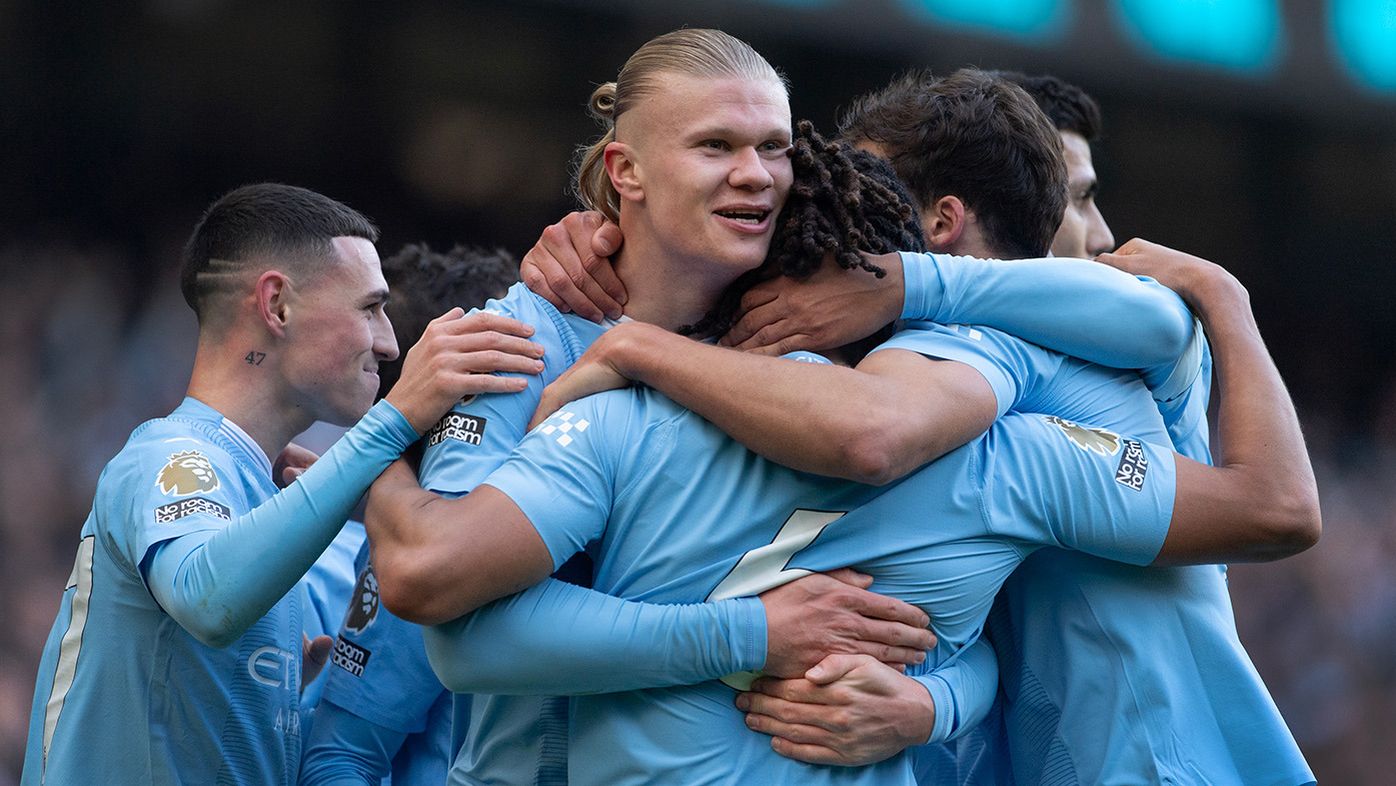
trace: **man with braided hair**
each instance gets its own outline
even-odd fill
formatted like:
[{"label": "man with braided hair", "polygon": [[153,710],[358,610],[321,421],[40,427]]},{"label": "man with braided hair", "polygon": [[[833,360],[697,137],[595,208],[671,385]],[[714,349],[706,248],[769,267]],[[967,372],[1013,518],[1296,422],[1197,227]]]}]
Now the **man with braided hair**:
[{"label": "man with braided hair", "polygon": [[[1034,783],[1048,773],[1071,772],[1082,781],[1163,777],[1197,768],[1224,783],[1238,773],[1269,772],[1275,782],[1305,783],[1312,775],[1236,636],[1222,574],[1209,567],[1133,571],[1082,556],[1043,551],[1008,586],[1037,612],[994,615],[1008,650],[1012,763],[1020,779]],[[1061,186],[1049,159],[1040,117],[1034,122],[1026,94],[992,75],[960,72],[945,85],[924,74],[912,74],[856,104],[844,130],[887,155],[924,202],[923,223],[935,249],[1015,257],[1013,238],[1028,238],[1030,253],[1045,254],[1054,227],[1041,213],[1007,210],[994,194],[1053,197]],[[915,415],[931,389],[900,368],[878,380],[812,369],[802,383],[782,387],[776,368],[722,366],[722,358],[695,359],[671,353],[669,369],[660,372],[633,358],[626,372],[677,397],[759,452],[798,467],[849,478],[882,481],[898,477],[944,448],[939,433]],[[888,278],[816,274],[799,288],[773,281],[746,295],[746,315],[726,339],[747,348],[833,346],[863,335],[897,314],[926,317],[936,302],[978,301],[964,310],[1027,337],[1049,324],[1060,332],[1083,326],[1083,300],[1054,298],[1001,277],[970,276],[923,299],[920,260],[904,255],[905,270],[890,262]],[[1208,460],[1205,414],[1209,362],[1200,330],[1149,363],[1073,350],[1103,362],[1142,366],[1175,445],[1187,456]],[[938,358],[970,359],[992,343],[1011,353],[1002,336],[976,328],[965,332],[980,339],[947,346],[945,328],[928,329],[912,363],[928,374]],[[952,682],[975,690],[957,697],[970,720],[985,713],[993,690],[993,672],[988,667],[976,675],[962,671]],[[815,711],[755,696],[752,724],[780,736],[792,714],[815,718]],[[977,123],[1006,102],[1032,131],[1016,137],[1040,164],[1021,168],[1011,152],[1014,126]],[[826,729],[813,756],[862,746],[859,728]],[[982,751],[982,736],[961,760],[968,766],[1008,766],[1007,745]],[[1115,685],[1149,685],[1157,700],[1139,705],[1128,690],[1102,691],[1095,676],[1112,673]],[[1060,261],[1035,264],[1046,280],[1058,280]],[[997,360],[975,365],[992,381]],[[1097,667],[1078,668],[1082,658],[1103,655]],[[1138,641],[1103,653],[1101,642]],[[995,310],[1016,314],[1017,327],[1001,320]],[[958,259],[935,257],[940,274]],[[1101,717],[1121,719],[1101,734]],[[1169,631],[1162,650],[1155,642],[1158,631]],[[1185,729],[1191,743],[1170,744]],[[990,775],[966,771],[947,780]],[[1232,720],[1198,725],[1196,717]],[[1207,648],[1193,649],[1186,641],[1208,641]],[[1179,669],[1189,657],[1206,663]],[[1095,299],[1090,308],[1119,305]],[[704,379],[683,372],[702,367]],[[873,404],[850,409],[853,398]]]},{"label": "man with braided hair", "polygon": [[[489,649],[471,668],[473,699],[456,701],[454,735],[461,746],[451,778],[464,782],[555,783],[565,775],[567,705],[550,695],[565,690],[614,690],[697,681],[763,665],[783,673],[798,673],[830,651],[868,652],[898,663],[920,662],[933,638],[919,609],[863,591],[867,578],[845,572],[811,577],[753,598],[684,606],[633,603],[556,580],[544,582],[456,623],[465,638]],[[750,46],[720,31],[687,28],[657,37],[638,49],[616,79],[596,89],[591,107],[606,126],[579,173],[579,185],[595,206],[611,208],[631,232],[630,253],[620,258],[617,273],[631,290],[626,316],[671,328],[697,321],[731,280],[762,263],[789,183],[790,115],[785,85],[778,73]],[[421,476],[423,485],[449,498],[468,494],[522,439],[545,381],[558,377],[607,327],[561,313],[522,286],[485,307],[535,326],[534,339],[545,347],[542,374],[517,395],[480,396],[460,402],[428,436]],[[372,628],[341,649],[349,667],[400,673],[399,687],[416,678],[428,696],[437,680],[401,652],[420,649],[421,629],[386,611],[405,611],[411,620],[438,622],[458,616],[433,609],[437,594],[425,583],[415,586],[392,582],[396,561],[383,558],[400,539],[412,548],[449,538],[456,529],[424,523],[370,532],[383,602]],[[396,703],[386,684],[352,677],[355,707],[374,707],[381,729],[406,723],[415,700]],[[534,679],[529,690],[507,690],[503,682]],[[431,580],[452,580],[454,567],[433,562],[442,573]],[[562,681],[561,690],[538,680]]]},{"label": "man with braided hair", "polygon": [[[397,466],[376,484],[368,513],[369,530],[423,520],[451,533],[413,549],[391,541],[378,555],[400,566],[388,581],[430,587],[442,614],[466,611],[538,579],[582,548],[596,558],[596,587],[631,598],[672,602],[713,600],[760,591],[808,572],[851,562],[877,578],[875,586],[932,611],[940,642],[931,659],[937,666],[962,656],[979,631],[998,583],[1027,554],[1044,545],[1066,546],[1135,562],[1194,560],[1244,546],[1279,556],[1312,537],[1313,488],[1292,411],[1241,304],[1240,290],[1221,270],[1195,259],[1189,295],[1229,340],[1227,360],[1242,387],[1227,415],[1257,418],[1226,435],[1243,458],[1225,472],[1199,466],[1111,430],[1083,427],[1061,416],[1008,416],[985,436],[886,490],[817,477],[763,460],[649,387],[605,392],[556,411],[526,437],[514,456],[467,498],[433,499]],[[573,784],[710,781],[912,783],[909,755],[899,754],[860,769],[810,767],[776,755],[742,724],[728,687],[712,682],[691,686],[582,697],[575,702],[570,779]],[[1107,419],[1167,439],[1144,385],[1088,364],[1025,347],[1016,365],[1005,364],[992,388],[1001,408],[1029,402],[1056,405],[1062,415]],[[687,351],[700,363],[724,354],[806,370],[818,364],[771,361],[689,341],[654,326],[628,321],[609,330],[552,390],[624,386],[625,359],[637,353]],[[794,191],[780,226],[838,259],[850,237],[873,244],[871,214],[878,199],[848,199],[842,178],[818,178],[815,192]],[[940,716],[935,687],[894,671],[861,656],[834,656],[852,681],[884,692],[878,709],[912,724],[882,731],[906,745],[956,721]],[[461,650],[449,649],[433,661],[447,683],[470,680],[469,667],[448,658]],[[1271,498],[1278,488],[1299,488],[1305,513],[1291,520],[1289,506]],[[802,207],[836,215],[828,233]],[[899,209],[886,222],[917,225],[913,212]],[[802,129],[795,159],[819,142]],[[775,254],[766,263],[774,269],[806,263]],[[869,356],[906,352],[896,338]],[[1276,444],[1257,437],[1256,427],[1281,437]],[[1269,541],[1273,526],[1295,542]],[[828,145],[820,158],[845,156],[841,149]],[[848,184],[867,197],[870,179]]]}]

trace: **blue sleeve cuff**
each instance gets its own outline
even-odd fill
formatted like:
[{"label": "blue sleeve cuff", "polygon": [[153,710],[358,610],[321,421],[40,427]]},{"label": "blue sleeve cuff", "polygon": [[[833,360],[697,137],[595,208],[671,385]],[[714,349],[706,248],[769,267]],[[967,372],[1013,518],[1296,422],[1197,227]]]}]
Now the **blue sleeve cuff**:
[{"label": "blue sleeve cuff", "polygon": [[383,427],[385,436],[392,440],[395,444],[400,443],[399,452],[403,450],[417,440],[420,436],[399,409],[392,404],[385,398],[376,403],[365,416]]},{"label": "blue sleeve cuff", "polygon": [[767,623],[764,605],[757,597],[742,597],[720,602],[734,604],[734,613],[737,624],[732,629],[744,632],[745,641],[733,641],[733,650],[739,660],[736,671],[756,671],[764,666],[768,654]]},{"label": "blue sleeve cuff", "polygon": [[928,691],[935,706],[935,714],[933,728],[928,743],[941,743],[946,741],[954,730],[956,710],[953,694],[948,683],[934,673],[912,677]]},{"label": "blue sleeve cuff", "polygon": [[943,302],[945,286],[939,266],[934,255],[922,253],[899,252],[903,268],[904,300],[901,319],[936,321]]}]

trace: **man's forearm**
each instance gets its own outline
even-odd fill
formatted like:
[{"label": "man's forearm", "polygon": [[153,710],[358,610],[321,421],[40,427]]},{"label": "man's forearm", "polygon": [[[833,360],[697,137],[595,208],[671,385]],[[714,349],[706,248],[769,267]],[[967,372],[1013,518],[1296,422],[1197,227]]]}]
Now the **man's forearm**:
[{"label": "man's forearm", "polygon": [[[773,461],[802,471],[870,483],[885,483],[975,436],[992,421],[993,391],[969,368],[930,371],[928,376],[875,375],[858,369],[768,357],[714,347],[646,326],[623,335],[624,340],[614,342],[614,362],[622,375],[654,388],[707,419],[748,448]],[[962,418],[964,400],[984,405],[974,409],[988,412]],[[943,406],[936,408],[915,405],[940,393]]]},{"label": "man's forearm", "polygon": [[498,600],[460,619],[424,629],[424,639],[431,664],[444,685],[456,692],[544,695],[586,694],[690,684],[736,672],[760,668],[766,658],[766,619],[761,601],[751,598],[685,605],[646,604],[618,598],[556,580],[547,580],[518,594]]},{"label": "man's forearm", "polygon": [[[1209,268],[1178,287],[1197,313],[1212,340],[1218,398],[1216,466],[1233,490],[1222,499],[1182,493],[1183,473],[1174,518],[1208,515],[1217,522],[1236,522],[1234,559],[1269,559],[1296,553],[1316,541],[1321,527],[1315,481],[1293,404],[1263,341],[1251,311],[1248,293],[1234,278],[1217,268]],[[1168,562],[1186,562],[1207,552],[1196,553],[1171,529],[1164,550]]]},{"label": "man's forearm", "polygon": [[947,323],[983,324],[1055,350],[1104,365],[1121,368],[1142,368],[1175,361],[1192,338],[1192,318],[1183,302],[1166,288],[1093,262],[1061,258],[1030,260],[989,260],[957,256],[903,253],[906,304],[901,317]]},{"label": "man's forearm", "polygon": [[365,519],[382,602],[399,617],[420,624],[436,624],[460,616],[498,598],[517,592],[544,579],[554,569],[551,556],[529,521],[509,497],[487,484],[463,498],[448,499],[421,489],[411,471],[400,462],[387,469],[372,489]]}]

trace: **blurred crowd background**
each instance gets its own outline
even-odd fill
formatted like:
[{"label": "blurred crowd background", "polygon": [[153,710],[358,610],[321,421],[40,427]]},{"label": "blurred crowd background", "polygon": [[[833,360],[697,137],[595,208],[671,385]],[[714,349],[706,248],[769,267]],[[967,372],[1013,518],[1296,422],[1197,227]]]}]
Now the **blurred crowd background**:
[{"label": "blurred crowd background", "polygon": [[545,226],[573,207],[567,187],[572,150],[597,132],[583,111],[586,98],[646,38],[679,26],[718,26],[748,40],[792,79],[794,114],[830,131],[842,105],[911,66],[946,72],[963,65],[1055,73],[1088,89],[1104,107],[1105,137],[1095,150],[1103,211],[1119,241],[1138,235],[1191,251],[1227,265],[1250,288],[1260,325],[1297,401],[1320,480],[1326,532],[1316,549],[1278,564],[1234,566],[1230,584],[1242,638],[1321,780],[1338,784],[1388,782],[1396,726],[1396,468],[1396,265],[1396,3],[1391,0],[864,0],[397,2],[158,0],[105,4],[0,0],[0,414],[4,436],[0,443],[0,785],[17,781],[38,655],[58,604],[98,473],[137,423],[175,407],[187,381],[196,326],[175,285],[179,248],[203,206],[239,183],[273,180],[307,186],[347,202],[380,222],[385,257],[407,242],[497,244],[522,255]]}]

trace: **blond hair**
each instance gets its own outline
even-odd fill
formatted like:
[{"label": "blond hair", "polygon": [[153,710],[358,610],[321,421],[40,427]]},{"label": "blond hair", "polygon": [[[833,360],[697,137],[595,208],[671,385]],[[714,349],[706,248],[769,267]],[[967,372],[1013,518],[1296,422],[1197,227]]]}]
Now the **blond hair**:
[{"label": "blond hair", "polygon": [[605,168],[604,153],[606,146],[615,140],[615,122],[621,115],[657,89],[656,78],[661,72],[709,78],[740,77],[755,80],[771,79],[787,87],[784,77],[748,44],[720,30],[697,28],[672,31],[645,42],[623,65],[616,81],[602,84],[593,92],[588,105],[589,112],[606,128],[601,137],[582,149],[577,169],[576,194],[586,208],[599,211],[612,221],[619,221],[620,199]]}]

